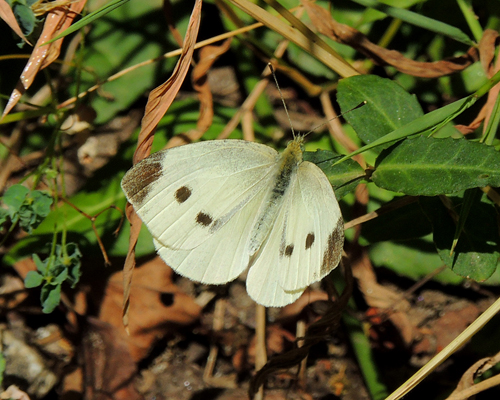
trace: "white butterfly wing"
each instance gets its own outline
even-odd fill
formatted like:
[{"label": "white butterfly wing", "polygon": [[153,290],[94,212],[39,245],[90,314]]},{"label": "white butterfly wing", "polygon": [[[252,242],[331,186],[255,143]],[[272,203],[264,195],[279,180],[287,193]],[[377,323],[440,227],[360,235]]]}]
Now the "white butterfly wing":
[{"label": "white butterfly wing", "polygon": [[289,198],[287,198],[282,206],[272,229],[268,237],[255,257],[247,276],[246,285],[247,291],[251,298],[258,303],[267,307],[281,307],[291,303],[298,299],[308,285],[299,288],[295,288],[290,291],[285,291],[280,281],[280,275],[288,272],[282,270],[280,264],[280,254],[279,250],[281,242],[281,236],[279,227],[284,225],[287,215],[287,211],[290,207]]},{"label": "white butterfly wing", "polygon": [[269,306],[282,306],[292,302],[312,283],[321,279],[337,266],[340,260],[344,241],[342,216],[332,188],[325,174],[314,163],[302,162],[299,166],[296,176],[292,178],[289,189],[285,194],[285,199],[273,227],[250,269],[247,279],[247,291],[256,302]]},{"label": "white butterfly wing", "polygon": [[269,174],[276,162],[279,153],[267,146],[241,140],[222,140],[201,142],[158,152],[143,160],[126,173],[122,181],[122,187],[129,201],[157,241],[162,245],[174,249],[193,249],[205,241],[221,228],[268,184]]},{"label": "white butterfly wing", "polygon": [[258,217],[259,210],[266,193],[266,188],[263,188],[223,226],[205,241],[191,250],[184,250],[172,249],[162,245],[158,240],[154,240],[157,251],[161,258],[178,273],[196,281],[207,284],[222,284],[233,280],[238,276],[248,267],[250,259],[248,241],[254,224]]}]

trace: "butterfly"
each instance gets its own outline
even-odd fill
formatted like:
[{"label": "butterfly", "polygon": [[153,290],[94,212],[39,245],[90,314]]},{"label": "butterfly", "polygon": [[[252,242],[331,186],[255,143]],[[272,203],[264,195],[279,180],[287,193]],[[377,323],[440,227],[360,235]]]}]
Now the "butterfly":
[{"label": "butterfly", "polygon": [[133,166],[124,176],[121,185],[126,197],[151,233],[159,256],[174,270],[181,275],[205,284],[223,284],[233,280],[249,267],[246,283],[247,292],[257,303],[270,307],[282,307],[295,301],[311,283],[318,281],[330,273],[340,261],[344,240],[344,227],[339,205],[329,180],[318,166],[302,159],[303,136],[296,136],[281,154],[267,145],[235,139],[203,141],[157,152]]}]

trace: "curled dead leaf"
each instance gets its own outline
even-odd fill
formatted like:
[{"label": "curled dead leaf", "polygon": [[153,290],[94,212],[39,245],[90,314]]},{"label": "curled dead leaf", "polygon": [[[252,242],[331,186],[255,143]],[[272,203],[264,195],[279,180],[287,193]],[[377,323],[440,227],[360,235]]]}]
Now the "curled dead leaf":
[{"label": "curled dead leaf", "polygon": [[421,62],[415,61],[403,56],[400,52],[386,49],[375,44],[359,31],[344,24],[338,23],[325,8],[307,0],[302,0],[302,3],[306,9],[311,19],[313,25],[317,28],[319,32],[332,39],[352,47],[379,65],[389,65],[404,73],[415,76],[427,78],[435,78],[461,71],[479,59],[479,53],[477,47],[472,47],[463,55],[433,62]]}]

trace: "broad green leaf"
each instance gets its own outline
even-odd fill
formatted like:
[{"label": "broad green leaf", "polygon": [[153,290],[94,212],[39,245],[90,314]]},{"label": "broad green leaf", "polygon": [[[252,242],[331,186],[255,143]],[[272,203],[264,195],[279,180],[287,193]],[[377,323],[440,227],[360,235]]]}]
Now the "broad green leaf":
[{"label": "broad green leaf", "polygon": [[[456,225],[449,212],[438,198],[421,197],[420,202],[423,209],[433,226],[433,239],[439,255],[445,264],[449,267],[458,275],[481,282],[489,278],[496,271],[499,261],[500,253],[499,249],[500,243],[500,238],[496,222],[497,214],[493,206],[485,200],[478,201],[471,207],[468,219],[465,224],[454,252],[450,257],[450,250],[452,246]],[[456,209],[464,202],[462,197],[452,197],[451,199]]]},{"label": "broad green leaf", "polygon": [[[432,242],[425,239],[412,240],[399,242],[393,242],[389,241],[377,243],[370,246],[369,250],[370,254],[370,259],[376,267],[384,267],[393,271],[397,274],[411,279],[417,281],[425,277],[443,265],[443,262],[437,253]],[[455,274],[449,269],[444,270],[432,279],[443,283],[460,284],[463,280],[463,278]]]},{"label": "broad green leaf", "polygon": [[[115,176],[97,191],[93,192],[83,190],[78,194],[70,199],[71,203],[88,215],[94,215],[104,210],[111,205],[116,205],[123,209],[125,202],[125,198],[120,187],[121,176]],[[32,234],[39,235],[51,233],[55,231],[60,232],[64,226],[67,230],[84,234],[89,241],[95,242],[95,236],[92,229],[91,221],[84,215],[67,204],[63,204],[56,210],[51,213]],[[121,214],[116,210],[111,209],[98,217],[95,222],[98,232],[102,234],[104,229],[115,229],[121,216]]]},{"label": "broad green leaf", "polygon": [[473,94],[452,103],[439,109],[433,111],[399,128],[376,140],[340,159],[337,163],[340,163],[356,155],[379,146],[384,146],[389,143],[397,141],[413,135],[429,132],[434,134],[437,130],[444,126],[454,118],[470,107],[481,97],[487,93],[494,86],[500,81],[500,70],[493,77]]},{"label": "broad green leaf", "polygon": [[[419,238],[427,235],[432,232],[432,227],[423,212],[417,200],[413,202],[394,209],[388,212],[382,213],[376,218],[364,223],[362,227],[362,237],[371,243],[375,243],[383,241],[405,241]],[[391,205],[389,203],[386,207]]]},{"label": "broad green leaf", "polygon": [[409,138],[397,145],[383,151],[378,158],[372,178],[374,183],[385,189],[410,195],[424,195],[429,196],[452,193],[475,187],[494,186],[500,186],[500,154],[493,147],[463,139],[457,140],[450,138],[441,139],[421,137]]},{"label": "broad green leaf", "polygon": [[28,4],[23,4],[20,2],[13,2],[12,9],[19,24],[22,29],[25,36],[28,36],[32,34],[35,27],[37,21],[36,17],[31,9]]},{"label": "broad green leaf", "polygon": [[322,150],[318,150],[315,152],[304,152],[303,154],[304,160],[312,162],[322,169],[325,174],[334,188],[337,199],[340,199],[353,190],[360,182],[365,177],[365,173],[358,163],[352,160],[348,163],[345,163],[333,166],[333,163],[341,156],[334,152]]},{"label": "broad green leaf", "polygon": [[11,219],[13,219],[20,210],[25,200],[28,193],[29,193],[29,189],[21,185],[17,184],[10,187],[5,193],[2,199],[5,205],[7,205]]},{"label": "broad green leaf", "polygon": [[[82,58],[82,65],[81,82],[76,82],[67,89],[71,93],[81,92],[94,85],[107,79],[114,74],[139,63],[159,56],[167,49],[177,45],[168,43],[166,39],[168,30],[161,12],[158,9],[158,4],[146,1],[129,1],[104,17],[94,21],[92,29],[86,36],[85,54]],[[176,58],[159,63],[154,63],[132,70],[120,78],[104,84],[99,91],[106,96],[91,96],[91,105],[97,112],[96,124],[101,124],[107,122],[119,112],[127,109],[147,92],[160,83],[163,76],[164,67],[170,69],[175,64]],[[185,16],[180,15],[176,23]]]},{"label": "broad green leaf", "polygon": [[[344,79],[339,82],[338,88],[337,99],[345,118],[354,129],[362,141],[368,144],[372,143],[378,139],[422,116],[423,112],[416,98],[408,93],[396,83],[390,80],[371,75],[361,75]],[[367,103],[355,110],[351,110],[365,101]]]}]

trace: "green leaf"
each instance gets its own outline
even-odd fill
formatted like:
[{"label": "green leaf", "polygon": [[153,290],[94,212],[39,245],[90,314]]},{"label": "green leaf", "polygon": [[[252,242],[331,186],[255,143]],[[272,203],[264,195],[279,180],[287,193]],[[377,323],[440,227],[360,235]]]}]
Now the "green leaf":
[{"label": "green leaf", "polygon": [[36,17],[30,7],[26,5],[17,2],[13,5],[12,9],[19,24],[23,31],[24,35],[29,36],[33,31],[37,21]]},{"label": "green leaf", "polygon": [[333,166],[334,162],[341,157],[339,154],[329,151],[322,150],[318,150],[315,152],[303,152],[303,159],[306,161],[312,162],[322,169],[325,174],[334,188],[337,199],[340,199],[350,192],[354,190],[355,188],[365,176],[365,172],[358,163],[350,159],[349,162]]},{"label": "green leaf", "polygon": [[44,278],[39,272],[35,271],[29,271],[26,276],[24,282],[25,287],[28,288],[32,288],[37,287],[41,285],[44,279]]},{"label": "green leaf", "polygon": [[494,86],[500,81],[500,71],[499,71],[473,94],[441,108],[433,111],[399,128],[355,151],[337,161],[337,164],[341,163],[348,159],[352,158],[353,156],[375,148],[379,146],[384,146],[389,143],[397,141],[413,135],[427,133],[425,132],[434,133],[474,104],[478,99],[486,94]]},{"label": "green leaf", "polygon": [[413,195],[424,195],[429,196],[452,193],[475,187],[494,186],[500,186],[500,154],[493,147],[463,139],[457,140],[449,138],[441,139],[420,137],[405,140],[399,144],[383,151],[378,158],[372,178],[373,182],[379,186],[388,190]]},{"label": "green leaf", "polygon": [[56,276],[55,275],[51,283],[52,284],[60,285],[67,279],[68,275],[68,269],[64,268],[66,269],[62,269]]},{"label": "green leaf", "polygon": [[42,310],[43,313],[51,313],[58,305],[60,301],[61,293],[61,285],[44,285],[43,289],[42,287],[41,302],[43,307]]},{"label": "green leaf", "polygon": [[[371,75],[360,75],[340,80],[338,87],[337,99],[344,117],[354,129],[362,141],[369,144],[395,130],[422,116],[423,112],[416,98],[408,93],[396,83],[390,80]],[[367,103],[355,110],[351,110],[365,101]]]},{"label": "green leaf", "polygon": [[[60,282],[66,280],[70,283],[72,288],[77,284],[81,275],[81,259],[82,255],[78,246],[76,243],[67,243],[64,252],[61,245],[57,245],[56,249],[56,253],[61,263],[65,269],[64,270],[66,273],[65,277]],[[55,279],[58,281],[59,277]]]},{"label": "green leaf", "polygon": [[32,192],[31,198],[33,202],[32,204],[33,210],[37,216],[42,219],[48,216],[51,210],[51,206],[53,202],[53,198],[47,193],[36,190]]},{"label": "green leaf", "polygon": [[382,212],[386,209],[397,203],[399,199],[378,210],[381,214],[376,218],[364,223],[361,232],[364,239],[368,240],[371,244],[383,241],[406,241],[420,238],[429,234],[432,232],[432,227],[422,210],[417,200],[413,202],[391,210],[388,212]]},{"label": "green leaf", "polygon": [[[88,215],[94,215],[104,210],[111,205],[117,205],[121,208],[125,203],[125,198],[120,186],[121,176],[115,176],[110,180],[105,182],[101,182],[102,186],[95,192],[82,190],[75,196],[71,198],[71,203],[76,207],[80,209]],[[95,234],[93,230],[91,221],[84,215],[74,208],[66,204],[62,204],[58,209],[53,211],[47,217],[33,233],[39,235],[53,233],[54,229],[59,232],[64,228],[70,231],[81,233],[92,243],[96,243]],[[95,224],[100,235],[105,228],[116,229],[119,220],[121,216],[119,212],[113,209],[111,209],[101,215],[96,219]]]},{"label": "green leaf", "polygon": [[[177,44],[168,42],[164,18],[158,10],[158,5],[148,1],[134,1],[122,2],[118,1],[116,9],[104,17],[94,21],[92,28],[85,37],[86,45],[81,67],[81,81],[76,81],[67,88],[69,93],[79,93],[95,85],[96,81],[100,82],[127,68],[162,55],[166,48],[178,48]],[[91,107],[97,112],[95,124],[102,124],[110,120],[119,112],[124,112],[135,102],[142,98],[145,92],[158,85],[158,79],[173,68],[178,58],[174,57],[158,63],[152,63],[131,70],[121,78],[106,82],[100,89],[106,96],[90,96]],[[176,19],[176,26],[182,23],[182,17],[187,22],[189,15],[183,14]]]},{"label": "green leaf", "polygon": [[[411,279],[417,281],[425,277],[444,264],[437,253],[433,244],[430,240],[422,239],[417,239],[408,241],[396,242],[387,241],[374,244],[369,247],[370,259],[375,266],[388,268],[397,274]],[[463,280],[463,278],[455,274],[450,269],[446,269],[434,277],[433,280],[449,284],[460,284]]]},{"label": "green leaf", "polygon": [[26,197],[30,191],[29,189],[19,184],[17,184],[10,187],[5,193],[2,199],[5,205],[7,205],[10,217],[14,219],[15,214],[19,213],[20,209],[24,202]]},{"label": "green leaf", "polygon": [[48,259],[44,261],[41,261],[40,257],[36,254],[33,254],[33,260],[37,269],[40,273],[42,276],[46,276],[47,272],[47,265]]},{"label": "green leaf", "polygon": [[[449,211],[438,198],[421,197],[420,202],[425,213],[433,226],[433,239],[439,255],[444,263],[448,266],[458,275],[481,282],[489,278],[495,271],[498,265],[500,254],[499,250],[500,240],[498,229],[495,223],[490,221],[496,221],[497,215],[493,206],[484,199],[475,203],[472,207],[453,255],[450,256],[450,250],[452,246],[456,225],[451,216]],[[461,207],[463,197],[449,197],[456,208]],[[458,211],[453,212],[458,215]]]},{"label": "green leaf", "polygon": [[2,225],[8,220],[9,214],[8,210],[5,209],[0,207],[0,230]]}]

